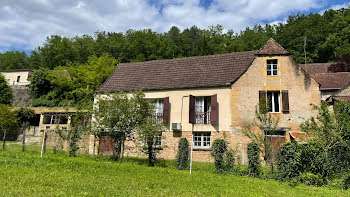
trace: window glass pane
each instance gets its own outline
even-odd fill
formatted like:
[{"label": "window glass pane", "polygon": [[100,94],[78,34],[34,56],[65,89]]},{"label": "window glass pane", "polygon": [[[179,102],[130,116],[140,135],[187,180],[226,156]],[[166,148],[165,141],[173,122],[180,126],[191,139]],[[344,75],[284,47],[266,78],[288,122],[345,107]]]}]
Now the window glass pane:
[{"label": "window glass pane", "polygon": [[198,112],[204,112],[204,99],[203,97],[201,98],[196,98],[195,105],[195,111]]},{"label": "window glass pane", "polygon": [[277,75],[277,70],[274,70],[273,73],[273,75]]},{"label": "window glass pane", "polygon": [[275,106],[274,107],[275,111],[273,112],[279,112],[279,92],[274,92],[274,104]]},{"label": "window glass pane", "polygon": [[277,64],[274,64],[273,66],[274,67],[272,68],[277,70]]},{"label": "window glass pane", "polygon": [[267,71],[267,75],[271,75],[271,71]]},{"label": "window glass pane", "polygon": [[269,64],[267,64],[267,70],[271,70],[271,65]]},{"label": "window glass pane", "polygon": [[269,112],[272,112],[272,92],[267,92],[267,98],[268,100],[267,101],[269,109]]},{"label": "window glass pane", "polygon": [[273,60],[272,61],[273,64],[277,64],[277,59],[275,59]]}]

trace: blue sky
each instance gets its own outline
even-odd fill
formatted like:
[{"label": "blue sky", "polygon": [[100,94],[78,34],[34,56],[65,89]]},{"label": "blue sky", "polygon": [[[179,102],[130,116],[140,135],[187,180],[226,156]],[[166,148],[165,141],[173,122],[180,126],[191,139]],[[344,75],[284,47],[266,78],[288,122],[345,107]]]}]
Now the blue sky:
[{"label": "blue sky", "polygon": [[70,37],[86,34],[92,35],[98,30],[103,31],[124,32],[128,29],[139,29],[150,28],[158,32],[164,32],[169,30],[171,26],[176,26],[182,29],[195,25],[201,28],[206,28],[211,25],[220,24],[224,26],[225,30],[232,29],[237,32],[244,29],[248,26],[251,27],[256,24],[260,24],[284,22],[288,16],[298,13],[321,13],[325,10],[330,9],[338,9],[349,6],[350,0],[240,0],[0,0],[0,52],[11,50],[23,50],[28,52],[38,46],[42,45],[47,36],[55,34]]}]

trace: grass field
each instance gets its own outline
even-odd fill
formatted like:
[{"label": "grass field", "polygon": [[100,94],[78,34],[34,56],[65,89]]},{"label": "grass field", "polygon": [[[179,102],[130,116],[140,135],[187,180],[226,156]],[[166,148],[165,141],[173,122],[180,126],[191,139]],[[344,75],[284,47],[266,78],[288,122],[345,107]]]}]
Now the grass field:
[{"label": "grass field", "polygon": [[81,155],[75,158],[69,158],[63,153],[54,155],[50,150],[42,159],[40,155],[39,147],[35,146],[29,146],[27,152],[23,153],[20,150],[20,146],[16,145],[8,144],[6,151],[0,151],[0,196],[284,196],[350,196],[350,191],[345,191],[326,188],[314,187],[309,187],[302,185],[292,187],[287,184],[272,180],[264,180],[246,177],[231,175],[220,175],[213,173],[213,165],[205,163],[195,163],[193,173],[191,176],[188,171],[176,171],[173,166],[173,161],[161,161],[157,163],[157,167],[149,167],[145,166],[145,160],[141,159],[127,159],[122,163],[117,163],[111,160],[107,157],[93,157],[86,155]]}]

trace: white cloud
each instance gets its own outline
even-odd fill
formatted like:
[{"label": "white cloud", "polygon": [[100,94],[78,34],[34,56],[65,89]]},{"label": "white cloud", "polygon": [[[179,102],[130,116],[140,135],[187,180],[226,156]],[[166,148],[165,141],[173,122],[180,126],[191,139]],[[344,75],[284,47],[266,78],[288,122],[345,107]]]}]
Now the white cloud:
[{"label": "white cloud", "polygon": [[76,35],[91,34],[98,30],[107,31],[123,32],[130,28],[135,29],[151,28],[156,31],[161,32],[167,31],[174,25],[183,29],[195,25],[201,28],[206,28],[210,25],[222,24],[227,29],[232,29],[237,32],[243,29],[247,26],[251,26],[262,21],[279,21],[291,12],[300,11],[307,11],[311,9],[317,9],[322,7],[324,0],[295,0],[291,1],[271,0],[213,0],[209,7],[205,8],[200,6],[200,0],[156,0],[157,3],[150,4],[148,0],[105,0],[103,1],[91,0],[0,0],[0,51],[4,51],[15,46],[19,46],[26,50],[32,49],[42,44],[47,36],[54,34],[71,37]]}]

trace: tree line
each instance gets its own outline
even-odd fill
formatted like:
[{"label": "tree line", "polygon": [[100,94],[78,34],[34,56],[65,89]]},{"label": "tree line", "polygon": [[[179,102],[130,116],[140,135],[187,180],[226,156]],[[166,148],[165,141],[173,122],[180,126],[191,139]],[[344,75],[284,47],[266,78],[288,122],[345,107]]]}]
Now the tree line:
[{"label": "tree line", "polygon": [[50,69],[60,66],[66,66],[73,62],[81,64],[85,64],[91,55],[99,57],[107,53],[118,61],[118,63],[143,61],[161,59],[167,59],[183,57],[207,55],[241,51],[256,50],[262,47],[267,40],[272,37],[291,53],[299,64],[304,62],[304,38],[307,38],[306,48],[307,54],[307,62],[328,62],[332,61],[337,57],[350,53],[350,25],[350,8],[344,8],[339,10],[327,10],[323,14],[311,13],[307,15],[301,14],[289,16],[285,23],[260,25],[256,25],[252,28],[248,27],[244,31],[236,32],[229,30],[224,32],[224,27],[221,25],[211,26],[207,29],[201,29],[195,26],[181,30],[173,25],[168,32],[160,33],[155,32],[150,29],[138,30],[128,30],[124,33],[98,31],[93,36],[89,35],[78,36],[71,38],[64,37],[57,35],[53,35],[47,38],[43,45],[36,48],[27,56],[25,52],[15,51],[8,51],[0,54],[0,70],[26,68],[31,68],[36,69],[44,67]]}]

